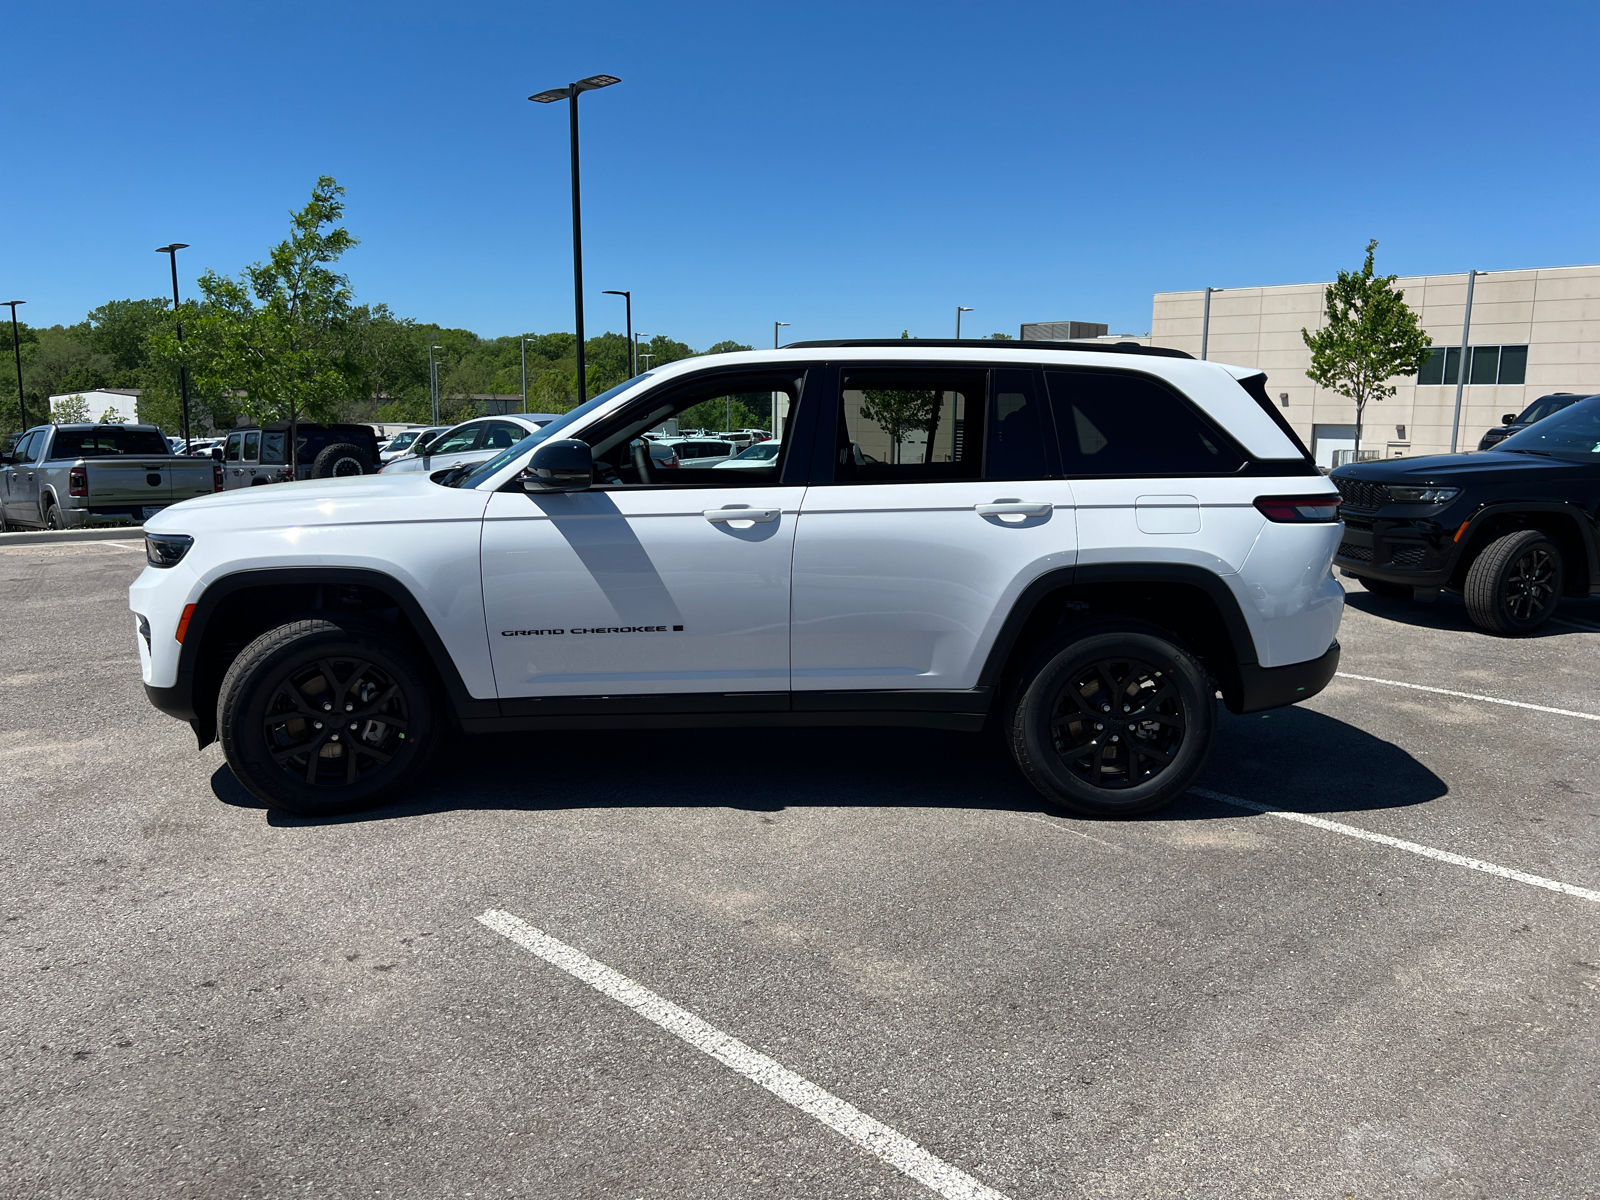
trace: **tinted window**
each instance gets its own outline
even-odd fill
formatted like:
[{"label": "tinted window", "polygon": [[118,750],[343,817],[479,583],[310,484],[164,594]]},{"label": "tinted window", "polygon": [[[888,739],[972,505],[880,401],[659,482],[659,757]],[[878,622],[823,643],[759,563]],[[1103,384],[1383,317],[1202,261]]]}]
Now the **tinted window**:
[{"label": "tinted window", "polygon": [[477,448],[499,450],[512,446],[527,435],[527,431],[518,426],[505,422],[492,422],[486,426],[483,439]]},{"label": "tinted window", "polygon": [[87,430],[57,430],[50,457],[57,460],[128,455],[147,456],[168,455],[172,452],[164,436],[153,430],[136,430],[118,426],[102,426]]},{"label": "tinted window", "polygon": [[1068,476],[1175,475],[1209,475],[1235,472],[1245,460],[1238,450],[1181,396],[1164,384],[1149,377],[1126,372],[1048,371],[1046,375],[1060,448],[1063,472]]},{"label": "tinted window", "polygon": [[242,453],[242,461],[251,462],[257,461],[260,439],[259,433],[250,432],[245,434]]},{"label": "tinted window", "polygon": [[1417,385],[1440,385],[1444,382],[1445,348],[1435,347],[1430,350],[1418,373],[1417,380]]},{"label": "tinted window", "polygon": [[993,397],[985,478],[1000,480],[1044,479],[1056,474],[1044,433],[1048,426],[1038,394],[1036,373],[1026,370],[996,370],[992,376]]},{"label": "tinted window", "polygon": [[982,454],[985,381],[982,372],[915,368],[847,368],[842,372],[838,413],[835,479],[841,481],[927,481],[978,478]]},{"label": "tinted window", "polygon": [[441,438],[438,443],[430,447],[428,452],[432,455],[467,452],[475,448],[483,429],[482,425],[472,425],[458,428]]},{"label": "tinted window", "polygon": [[1471,347],[1471,363],[1468,384],[1494,384],[1498,381],[1500,350],[1499,346]]},{"label": "tinted window", "polygon": [[1508,385],[1521,385],[1525,383],[1528,347],[1524,346],[1505,346],[1501,348],[1500,365],[1498,383]]},{"label": "tinted window", "polygon": [[1537,453],[1592,462],[1600,460],[1600,398],[1590,398],[1571,405],[1501,442],[1496,449]]},{"label": "tinted window", "polygon": [[34,448],[38,445],[38,441],[41,435],[37,433],[29,433],[20,438],[13,448],[12,452],[18,463],[32,461],[34,456]]},{"label": "tinted window", "polygon": [[225,456],[226,461],[233,462],[238,460],[242,436],[238,434],[232,434],[227,438]]},{"label": "tinted window", "polygon": [[281,464],[285,463],[284,450],[286,438],[284,432],[266,432],[262,435],[261,454],[260,460],[262,464]]}]

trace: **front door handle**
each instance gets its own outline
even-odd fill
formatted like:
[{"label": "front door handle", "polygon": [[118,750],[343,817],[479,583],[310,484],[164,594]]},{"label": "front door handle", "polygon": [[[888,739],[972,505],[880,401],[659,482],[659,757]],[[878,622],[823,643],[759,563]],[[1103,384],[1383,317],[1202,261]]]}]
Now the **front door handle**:
[{"label": "front door handle", "polygon": [[1049,502],[1029,502],[1012,499],[1002,499],[991,503],[975,505],[975,511],[981,516],[992,516],[1015,515],[1036,517],[1049,515],[1053,510],[1053,504]]},{"label": "front door handle", "polygon": [[732,506],[719,509],[702,511],[705,519],[711,522],[770,522],[779,519],[781,509],[776,508],[758,509],[745,506]]}]

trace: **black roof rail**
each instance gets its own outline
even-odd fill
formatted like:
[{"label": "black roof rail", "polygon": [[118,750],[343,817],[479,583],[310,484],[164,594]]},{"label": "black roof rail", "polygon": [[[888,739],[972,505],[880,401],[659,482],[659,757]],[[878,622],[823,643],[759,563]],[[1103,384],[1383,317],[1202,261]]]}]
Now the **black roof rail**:
[{"label": "black roof rail", "polygon": [[851,348],[940,348],[1080,351],[1191,359],[1193,355],[1177,349],[1142,345],[1134,342],[1022,341],[981,339],[853,339],[800,341],[786,344],[782,349]]}]

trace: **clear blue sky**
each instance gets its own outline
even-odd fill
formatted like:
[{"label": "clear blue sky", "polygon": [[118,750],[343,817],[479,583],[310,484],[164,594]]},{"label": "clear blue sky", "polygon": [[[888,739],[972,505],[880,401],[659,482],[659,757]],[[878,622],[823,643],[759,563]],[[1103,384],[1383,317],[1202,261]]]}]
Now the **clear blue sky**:
[{"label": "clear blue sky", "polygon": [[1432,4],[799,4],[210,3],[12,4],[4,21],[7,162],[0,287],[31,323],[69,322],[106,299],[163,294],[168,276],[153,246],[183,240],[184,291],[205,267],[234,273],[280,238],[320,172],[348,187],[348,226],[363,242],[344,262],[359,297],[405,315],[493,335],[572,328],[566,109],[529,104],[527,94],[602,71],[624,82],[582,101],[589,332],[622,328],[620,302],[600,289],[633,288],[636,327],[703,346],[724,338],[770,345],[773,319],[793,322],[785,338],[951,334],[955,305],[972,305],[965,333],[1015,332],[1021,320],[1101,319],[1119,333],[1147,330],[1153,291],[1317,280],[1358,262],[1367,237],[1380,238],[1379,269],[1402,274],[1597,262],[1600,5]]}]

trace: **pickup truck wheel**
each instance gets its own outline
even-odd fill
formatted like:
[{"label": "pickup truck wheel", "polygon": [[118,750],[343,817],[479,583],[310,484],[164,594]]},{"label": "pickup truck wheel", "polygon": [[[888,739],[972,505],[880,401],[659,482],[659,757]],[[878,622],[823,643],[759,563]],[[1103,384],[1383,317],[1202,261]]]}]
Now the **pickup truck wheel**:
[{"label": "pickup truck wheel", "polygon": [[353,476],[372,473],[373,469],[364,451],[352,443],[337,443],[327,447],[318,454],[313,463],[310,477],[316,479]]},{"label": "pickup truck wheel", "polygon": [[1149,812],[1170,802],[1187,789],[1209,758],[1217,727],[1215,692],[1200,661],[1160,632],[1129,628],[1095,631],[1040,655],[1012,692],[1009,738],[1014,758],[1030,782],[1058,807],[1084,815],[1124,817]]},{"label": "pickup truck wheel", "polygon": [[218,700],[217,729],[227,762],[242,784],[269,807],[302,816],[327,816],[375,805],[404,788],[416,775],[433,749],[435,704],[429,684],[410,652],[367,624],[344,620],[308,619],[291,622],[262,634],[239,654],[224,677]]},{"label": "pickup truck wheel", "polygon": [[1528,635],[1543,625],[1553,614],[1561,597],[1564,581],[1564,566],[1560,550],[1544,533],[1528,529],[1505,534],[1487,545],[1470,565],[1463,594],[1470,619],[1485,631],[1507,635]]},{"label": "pickup truck wheel", "polygon": [[46,507],[44,521],[46,529],[53,530],[65,530],[66,524],[59,505],[52,503]]}]

